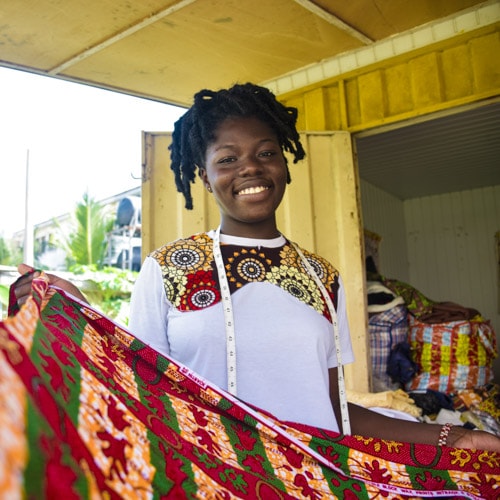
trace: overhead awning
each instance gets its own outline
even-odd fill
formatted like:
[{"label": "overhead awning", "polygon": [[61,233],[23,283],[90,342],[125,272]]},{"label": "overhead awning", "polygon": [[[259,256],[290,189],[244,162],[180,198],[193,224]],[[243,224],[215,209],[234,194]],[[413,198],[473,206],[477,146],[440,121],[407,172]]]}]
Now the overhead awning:
[{"label": "overhead awning", "polygon": [[175,104],[190,104],[193,93],[202,88],[219,88],[238,82],[250,81],[260,83],[354,49],[368,45],[483,3],[476,0],[387,0],[380,2],[369,0],[244,0],[149,0],[138,2],[123,0],[36,0],[20,0],[13,2],[4,1],[0,6],[0,65],[76,81]]}]

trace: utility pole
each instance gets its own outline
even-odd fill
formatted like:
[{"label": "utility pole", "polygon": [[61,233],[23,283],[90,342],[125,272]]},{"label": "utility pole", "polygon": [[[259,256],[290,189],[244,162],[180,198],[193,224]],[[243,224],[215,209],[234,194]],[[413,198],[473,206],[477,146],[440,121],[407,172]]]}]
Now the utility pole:
[{"label": "utility pole", "polygon": [[25,264],[32,266],[34,265],[34,243],[33,226],[31,221],[30,202],[29,170],[30,158],[30,152],[28,148],[26,158],[26,169],[25,192],[25,217],[24,240],[23,260]]}]

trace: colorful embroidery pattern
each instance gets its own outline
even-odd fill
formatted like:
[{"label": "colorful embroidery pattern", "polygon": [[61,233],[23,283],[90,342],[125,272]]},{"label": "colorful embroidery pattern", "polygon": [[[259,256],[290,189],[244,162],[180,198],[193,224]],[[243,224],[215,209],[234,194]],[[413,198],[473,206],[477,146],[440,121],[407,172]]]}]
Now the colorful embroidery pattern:
[{"label": "colorful embroidery pattern", "polygon": [[[288,243],[280,248],[268,248],[264,250],[250,247],[238,247],[234,245],[221,245],[231,294],[246,284],[265,281],[280,287],[293,296],[312,307],[330,320],[328,308],[313,278],[309,275],[294,248]],[[173,306],[183,311],[197,310],[212,306],[221,300],[217,273],[213,261],[213,240],[205,233],[200,233],[189,238],[178,240],[153,252],[151,256],[157,260],[162,270],[167,298]],[[306,257],[330,294],[332,301],[336,305],[338,286],[338,272],[325,260],[314,254],[304,251]]]},{"label": "colorful embroidery pattern", "polygon": [[63,292],[49,287],[43,274],[33,282],[34,299],[30,299],[17,314],[0,323],[0,498],[102,498],[117,499],[174,498],[236,498],[295,499],[345,498],[349,499],[449,497],[494,499],[500,494],[500,454],[478,451],[393,442],[357,436],[344,436],[312,427],[285,424],[269,415],[246,406],[227,393],[204,381],[188,369],[154,351],[98,312],[77,302]]}]

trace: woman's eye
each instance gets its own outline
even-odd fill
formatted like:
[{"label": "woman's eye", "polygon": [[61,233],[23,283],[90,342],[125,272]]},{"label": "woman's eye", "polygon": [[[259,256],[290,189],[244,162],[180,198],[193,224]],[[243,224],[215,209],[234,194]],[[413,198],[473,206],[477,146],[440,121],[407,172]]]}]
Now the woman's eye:
[{"label": "woman's eye", "polygon": [[273,151],[264,151],[260,153],[259,152],[259,156],[269,157],[274,155],[277,154]]},{"label": "woman's eye", "polygon": [[220,159],[219,159],[217,163],[231,163],[237,160],[236,159],[235,157],[225,157]]}]

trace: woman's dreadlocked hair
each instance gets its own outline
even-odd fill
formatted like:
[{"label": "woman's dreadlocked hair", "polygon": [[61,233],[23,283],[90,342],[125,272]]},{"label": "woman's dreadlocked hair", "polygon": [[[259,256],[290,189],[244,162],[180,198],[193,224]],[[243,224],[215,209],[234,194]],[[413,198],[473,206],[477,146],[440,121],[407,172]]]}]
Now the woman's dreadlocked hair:
[{"label": "woman's dreadlocked hair", "polygon": [[[184,195],[186,209],[192,209],[193,205],[190,184],[194,182],[197,171],[205,168],[205,156],[208,145],[215,140],[215,132],[220,124],[229,117],[255,117],[268,124],[276,134],[282,150],[293,154],[295,163],[304,158],[305,152],[300,141],[299,135],[296,129],[297,109],[293,107],[286,107],[278,101],[272,92],[265,88],[250,83],[233,85],[230,89],[217,91],[203,90],[194,95],[194,104],[175,124],[170,148],[171,158],[171,168],[174,173],[177,190]],[[287,182],[290,182],[290,175],[287,168]]]}]

